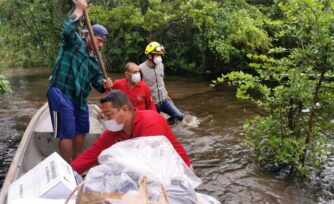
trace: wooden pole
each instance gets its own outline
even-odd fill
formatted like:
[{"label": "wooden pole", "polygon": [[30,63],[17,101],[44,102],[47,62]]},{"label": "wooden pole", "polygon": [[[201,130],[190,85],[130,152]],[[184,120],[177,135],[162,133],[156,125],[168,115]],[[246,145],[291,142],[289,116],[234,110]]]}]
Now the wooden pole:
[{"label": "wooden pole", "polygon": [[102,57],[102,56],[96,44],[94,39],[94,35],[91,24],[87,9],[84,11],[84,15],[86,23],[88,27],[88,31],[95,51],[98,57],[98,59],[101,71],[102,71],[103,77],[105,79],[109,78],[108,77],[105,67]]}]

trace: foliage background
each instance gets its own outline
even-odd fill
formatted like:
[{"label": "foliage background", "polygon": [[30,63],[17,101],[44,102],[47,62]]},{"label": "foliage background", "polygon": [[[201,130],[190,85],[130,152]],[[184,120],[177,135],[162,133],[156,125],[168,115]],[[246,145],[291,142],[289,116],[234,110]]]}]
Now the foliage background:
[{"label": "foliage background", "polygon": [[[155,0],[122,0],[118,1],[106,0],[92,0],[90,4],[89,14],[93,23],[99,23],[105,25],[111,33],[103,53],[108,69],[118,71],[129,60],[139,63],[146,59],[143,52],[146,45],[153,40],[160,42],[166,47],[168,53],[165,57],[165,63],[168,71],[183,73],[210,74],[214,75],[233,70],[247,69],[247,61],[246,54],[267,50],[272,41],[264,27],[264,16],[258,7],[251,5],[243,0],[234,1],[230,0],[225,1],[211,0],[175,0],[171,1]],[[11,0],[0,0],[0,16],[1,20],[0,43],[3,48],[0,52],[1,63],[0,67],[21,67],[52,66],[61,42],[60,30],[63,21],[68,14],[72,5],[72,1],[66,0],[33,0],[29,1]]]},{"label": "foliage background", "polygon": [[[333,128],[329,121],[334,117],[332,99],[334,95],[333,73],[334,59],[333,55],[334,39],[334,2],[329,0],[224,0],[91,0],[89,11],[92,22],[103,24],[108,28],[110,35],[103,51],[103,55],[108,71],[121,71],[124,64],[129,61],[140,63],[145,60],[144,48],[152,40],[162,43],[168,52],[164,59],[166,71],[184,75],[188,74],[215,77],[224,74],[212,83],[217,87],[227,81],[232,85],[238,87],[237,96],[246,99],[252,99],[266,114],[244,123],[247,134],[246,141],[255,151],[257,161],[265,165],[286,165],[303,175],[308,175],[314,169],[321,170],[322,163],[328,154],[328,143],[332,138]],[[21,67],[52,66],[61,42],[61,27],[73,4],[71,0],[0,0],[0,67]],[[0,75],[0,91],[8,90],[8,84]],[[304,110],[310,110],[306,114]]]},{"label": "foliage background", "polygon": [[[237,97],[252,100],[266,113],[245,123],[246,141],[255,151],[257,161],[270,169],[285,167],[290,167],[291,172],[296,172],[300,175],[310,177],[321,171],[328,155],[334,150],[330,146],[333,133],[333,106],[334,86],[333,82],[334,60],[334,20],[334,1],[298,0],[300,1],[278,1],[275,10],[276,15],[268,22],[274,32],[273,39],[278,43],[272,45],[267,53],[257,54],[247,54],[248,58],[253,62],[249,64],[252,74],[241,71],[236,71],[224,74],[212,83],[216,85],[221,84],[226,80],[232,85],[237,86]],[[250,94],[255,91],[259,95]]]}]

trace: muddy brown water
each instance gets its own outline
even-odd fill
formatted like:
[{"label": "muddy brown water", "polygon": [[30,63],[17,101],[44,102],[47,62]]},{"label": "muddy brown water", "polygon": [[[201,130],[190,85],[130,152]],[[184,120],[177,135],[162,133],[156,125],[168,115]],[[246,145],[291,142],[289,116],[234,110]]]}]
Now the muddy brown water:
[{"label": "muddy brown water", "polygon": [[[334,203],[334,157],[330,158],[325,171],[311,182],[302,181],[294,178],[287,178],[279,174],[272,174],[258,167],[250,158],[251,150],[242,144],[243,131],[242,126],[244,120],[251,118],[257,114],[255,106],[247,101],[237,100],[234,96],[234,90],[227,87],[221,90],[214,90],[209,87],[209,82],[185,77],[171,77],[167,76],[166,83],[167,88],[176,105],[186,114],[186,121],[172,126],[174,132],[184,146],[192,161],[195,172],[203,181],[197,190],[215,197],[223,203]],[[46,101],[45,95],[47,87],[48,77],[52,70],[45,68],[38,69],[15,69],[1,70],[10,82],[14,92],[8,96],[0,96],[0,187],[3,182],[10,164],[23,133],[33,115]],[[93,91],[89,98],[90,102],[98,102],[99,94]],[[122,74],[112,74],[113,79],[122,77]]]}]

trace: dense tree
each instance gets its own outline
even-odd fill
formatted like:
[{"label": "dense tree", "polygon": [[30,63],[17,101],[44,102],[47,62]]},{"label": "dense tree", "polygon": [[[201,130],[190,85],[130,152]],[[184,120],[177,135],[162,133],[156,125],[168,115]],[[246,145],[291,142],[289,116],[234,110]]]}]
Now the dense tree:
[{"label": "dense tree", "polygon": [[[214,81],[215,86],[227,80],[233,85],[238,86],[237,97],[252,99],[266,113],[246,123],[247,141],[255,150],[259,162],[266,165],[276,165],[285,164],[305,175],[313,169],[319,169],[327,153],[327,136],[334,131],[329,121],[333,116],[333,68],[334,62],[333,52],[334,42],[333,13],[334,2],[329,0],[298,0],[289,1],[283,0],[271,1],[229,0],[223,1],[215,0],[90,0],[89,14],[93,23],[100,23],[108,28],[110,35],[102,53],[108,69],[119,71],[127,61],[141,62],[145,60],[144,47],[151,41],[158,41],[166,47],[167,54],[164,58],[166,70],[178,73],[209,74],[213,75],[226,74]],[[15,0],[0,0],[0,59],[0,67],[15,67],[52,66],[61,42],[61,29],[62,23],[70,11],[72,4],[72,0],[31,0],[27,1]],[[0,91],[9,84],[0,78]],[[85,27],[84,20],[81,28]]]},{"label": "dense tree", "polygon": [[[263,28],[263,14],[255,7],[242,0],[234,1],[230,0],[222,2],[217,0],[196,0],[192,1],[184,0],[163,1],[159,0],[123,0],[119,1],[101,0],[91,1],[89,11],[92,22],[104,24],[110,30],[110,37],[103,52],[107,67],[117,70],[129,60],[139,63],[145,59],[143,51],[147,43],[153,40],[161,42],[167,48],[166,63],[167,71],[198,73],[211,73],[216,74],[230,70],[243,69],[247,66],[245,54],[268,49],[271,39]],[[33,66],[52,65],[61,41],[60,31],[62,23],[70,9],[71,1],[66,0],[58,1],[53,0],[43,1],[39,0],[29,1],[14,0],[10,1],[2,0],[1,5],[1,23],[3,27],[0,44],[8,46],[6,50],[0,52],[0,56],[6,59],[0,66]]]},{"label": "dense tree", "polygon": [[35,67],[49,65],[53,63],[57,51],[58,51],[61,38],[60,37],[61,26],[64,19],[71,6],[70,1],[66,0],[59,1],[55,0],[37,0],[31,1],[9,0],[11,1],[3,0],[0,3],[0,23],[1,27],[0,36],[0,43],[3,48],[0,52],[0,56],[2,59],[0,65],[2,67],[12,67],[16,66],[25,67]]},{"label": "dense tree", "polygon": [[[280,11],[284,18],[271,24],[279,27],[275,35],[275,41],[281,38],[294,39],[295,43],[289,48],[277,47],[273,48],[266,54],[259,55],[249,54],[248,57],[254,62],[250,64],[256,74],[251,75],[241,72],[233,72],[217,79],[214,83],[218,84],[228,79],[229,83],[238,86],[237,96],[241,98],[251,98],[267,113],[262,116],[258,116],[254,119],[246,122],[245,126],[247,135],[247,141],[256,151],[258,161],[266,166],[271,165],[277,166],[286,165],[295,169],[302,175],[309,175],[313,172],[321,169],[324,159],[328,154],[328,141],[333,131],[333,126],[330,121],[334,118],[333,110],[334,84],[333,80],[334,58],[333,54],[334,48],[334,40],[333,36],[334,26],[334,1],[301,0],[297,1],[277,1]],[[250,90],[256,90],[261,96],[250,95]]]},{"label": "dense tree", "polygon": [[165,45],[168,53],[166,56],[167,69],[176,72],[207,73],[216,73],[226,72],[230,69],[242,69],[245,65],[245,54],[251,52],[268,49],[270,42],[270,38],[262,27],[261,12],[255,7],[248,4],[244,1],[226,1],[223,3],[220,1],[205,1],[201,0],[191,1],[182,0],[168,1],[153,0],[149,1],[137,0],[130,3],[126,1],[121,1],[116,4],[109,4],[110,7],[92,4],[90,11],[93,21],[100,22],[108,26],[111,31],[111,35],[110,40],[105,50],[107,63],[112,67],[116,67],[123,64],[128,60],[132,60],[138,62],[144,60],[144,56],[143,51],[146,44],[150,41],[155,40],[160,42]]}]

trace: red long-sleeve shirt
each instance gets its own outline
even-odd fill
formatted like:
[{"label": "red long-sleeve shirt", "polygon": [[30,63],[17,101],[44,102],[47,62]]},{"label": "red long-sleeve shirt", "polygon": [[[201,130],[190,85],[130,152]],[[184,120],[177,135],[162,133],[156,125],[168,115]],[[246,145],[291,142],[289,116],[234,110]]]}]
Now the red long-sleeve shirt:
[{"label": "red long-sleeve shirt", "polygon": [[141,80],[132,88],[129,87],[127,83],[128,78],[122,78],[124,79],[119,79],[114,81],[113,84],[112,89],[117,89],[122,91],[125,92],[134,107],[139,110],[156,110],[156,107],[154,103],[150,89],[147,84],[143,81]]},{"label": "red long-sleeve shirt", "polygon": [[102,133],[95,143],[91,146],[84,152],[75,159],[71,164],[72,168],[78,172],[79,174],[83,173],[96,164],[97,164],[97,160],[100,153],[107,148],[120,141],[121,141],[136,137],[149,136],[154,136],[165,135],[178,153],[187,165],[190,166],[191,164],[190,160],[185,151],[183,147],[172,132],[165,119],[159,114],[155,111],[147,110],[138,110],[134,112],[133,126],[132,127],[131,134],[129,137],[124,131],[113,132],[106,130]]}]

